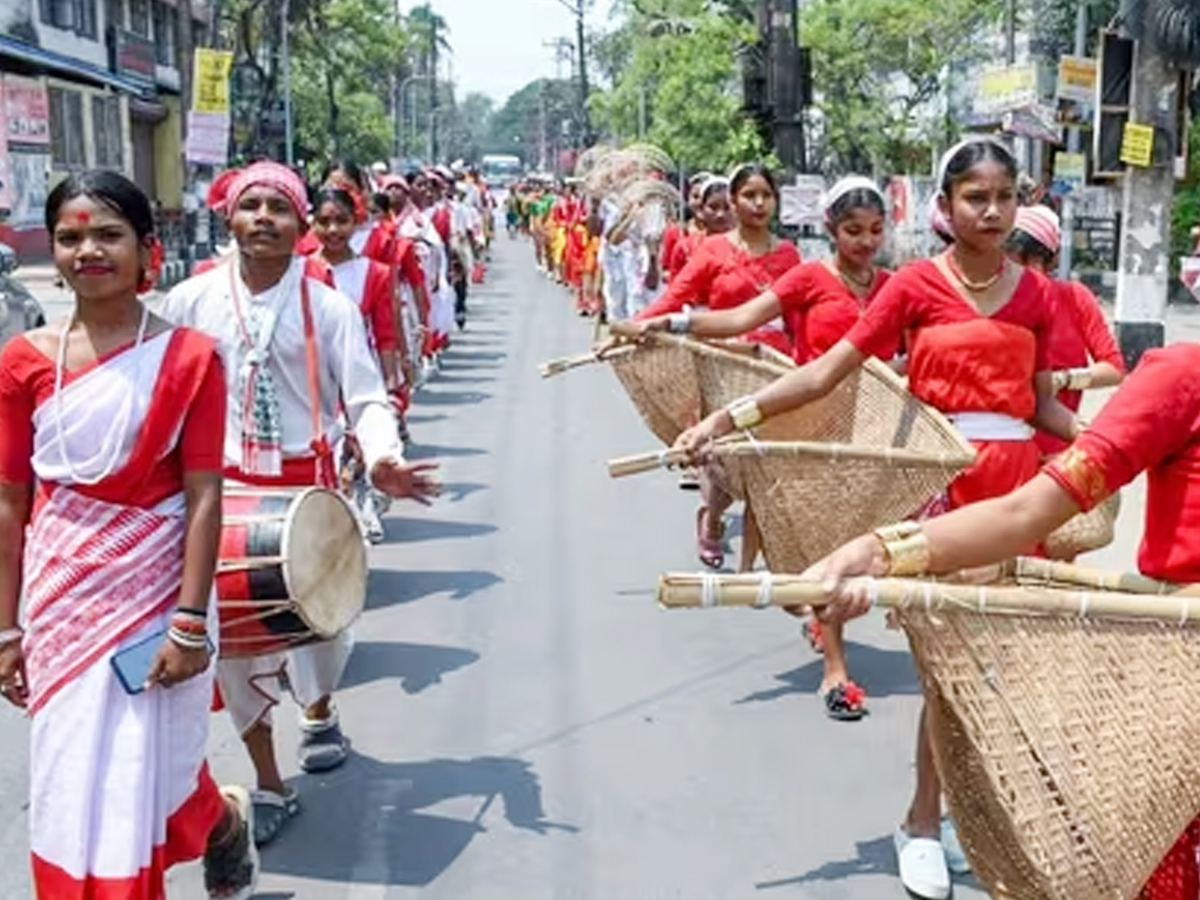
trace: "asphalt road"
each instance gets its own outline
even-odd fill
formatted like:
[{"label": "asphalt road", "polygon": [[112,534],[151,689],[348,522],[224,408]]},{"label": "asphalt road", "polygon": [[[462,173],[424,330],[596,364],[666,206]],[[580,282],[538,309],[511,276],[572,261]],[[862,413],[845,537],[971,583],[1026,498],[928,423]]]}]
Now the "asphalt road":
[{"label": "asphalt road", "polygon": [[[368,609],[356,626],[357,646],[337,703],[355,751],[345,768],[322,779],[297,775],[295,714],[286,706],[277,715],[283,760],[306,808],[264,856],[260,900],[383,900],[387,898],[562,900],[724,900],[794,898],[873,900],[906,897],[896,877],[890,837],[909,797],[918,687],[904,640],[874,615],[850,628],[852,672],[869,690],[872,714],[859,724],[829,721],[816,694],[821,667],[791,619],[775,611],[659,611],[651,593],[660,571],[697,568],[691,534],[695,501],[667,474],[610,481],[603,460],[655,446],[607,368],[594,366],[542,382],[536,363],[587,348],[592,329],[573,315],[565,294],[534,273],[526,246],[500,237],[487,285],[474,291],[470,327],[447,353],[443,373],[421,394],[410,423],[420,456],[440,461],[447,493],[432,509],[398,505],[386,521],[387,541],[373,551]],[[27,897],[26,723],[6,707],[0,721],[0,898]],[[220,780],[247,782],[251,769],[224,716],[214,716],[210,758]],[[1119,539],[1099,562],[1130,567],[1140,506],[1136,490],[1127,501]],[[171,900],[203,900],[201,875],[195,866],[176,870],[169,889]],[[968,879],[955,885],[958,900],[980,900],[983,892]]]}]

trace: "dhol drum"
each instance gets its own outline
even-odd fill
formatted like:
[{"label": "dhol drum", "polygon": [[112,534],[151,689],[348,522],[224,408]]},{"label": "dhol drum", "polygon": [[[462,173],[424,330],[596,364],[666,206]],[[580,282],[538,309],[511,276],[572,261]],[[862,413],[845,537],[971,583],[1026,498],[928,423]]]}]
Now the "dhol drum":
[{"label": "dhol drum", "polygon": [[349,626],[363,609],[366,594],[367,564],[364,540],[356,517],[339,494],[317,487],[304,489],[226,489],[223,498],[223,521],[216,581],[220,622],[220,656],[225,657],[259,656],[334,637]]}]

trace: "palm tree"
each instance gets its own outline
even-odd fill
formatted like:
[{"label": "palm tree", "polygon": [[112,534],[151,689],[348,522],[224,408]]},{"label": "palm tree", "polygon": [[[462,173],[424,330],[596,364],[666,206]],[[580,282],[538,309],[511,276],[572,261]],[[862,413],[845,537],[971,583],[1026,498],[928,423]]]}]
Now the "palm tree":
[{"label": "palm tree", "polygon": [[406,20],[414,38],[414,45],[420,59],[424,61],[424,69],[428,81],[430,120],[430,164],[436,161],[438,153],[437,119],[438,99],[438,57],[441,50],[451,51],[451,46],[446,36],[449,30],[446,21],[432,9],[432,5],[428,2],[412,8]]}]

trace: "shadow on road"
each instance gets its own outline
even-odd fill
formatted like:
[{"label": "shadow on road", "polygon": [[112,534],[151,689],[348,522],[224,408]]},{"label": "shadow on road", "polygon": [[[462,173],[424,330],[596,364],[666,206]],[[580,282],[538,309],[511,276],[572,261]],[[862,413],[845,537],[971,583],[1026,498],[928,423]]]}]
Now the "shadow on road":
[{"label": "shadow on road", "polygon": [[357,641],[342,680],[341,687],[354,687],[369,683],[395,679],[406,694],[414,695],[442,682],[442,676],[471,665],[481,657],[478,653],[462,648],[397,642]]},{"label": "shadow on road", "polygon": [[493,376],[473,375],[458,375],[458,374],[444,372],[437,375],[436,384],[475,384],[491,382],[495,382],[499,379]]},{"label": "shadow on road", "polygon": [[377,609],[409,603],[431,595],[447,593],[450,600],[461,601],[502,582],[503,578],[491,572],[476,570],[444,571],[403,571],[387,569],[371,569],[369,576],[366,609]]},{"label": "shadow on road", "polygon": [[[878,697],[920,694],[920,687],[910,653],[906,650],[885,650],[870,646],[847,643],[847,654],[852,677],[866,689],[869,696]],[[771,689],[755,692],[737,700],[735,704],[773,701],[795,694],[812,695],[819,689],[822,676],[822,660],[818,658],[803,666],[774,676],[782,685]]]},{"label": "shadow on road", "polygon": [[491,485],[471,482],[454,482],[442,484],[441,500],[453,503],[458,502],[475,493],[489,489]]},{"label": "shadow on road", "polygon": [[408,461],[421,460],[434,460],[444,458],[481,456],[490,452],[483,448],[442,445],[423,444],[418,441],[414,441],[405,449],[405,456]]},{"label": "shadow on road", "polygon": [[852,859],[828,862],[816,869],[796,877],[756,883],[756,890],[766,890],[794,886],[814,882],[836,882],[858,875],[880,874],[897,875],[892,837],[886,836],[869,841],[856,843],[857,856]]},{"label": "shadow on road", "polygon": [[[429,885],[451,866],[476,836],[487,832],[483,819],[496,800],[501,802],[505,819],[512,827],[544,835],[554,829],[576,834],[576,826],[547,821],[543,807],[540,783],[530,764],[517,758],[484,757],[468,760],[443,759],[412,763],[386,763],[353,752],[345,766],[331,775],[297,780],[305,810],[293,822],[282,840],[263,851],[262,863],[265,872],[338,882],[420,886]],[[476,797],[481,803],[473,818],[454,818],[422,812],[447,800]]]},{"label": "shadow on road", "polygon": [[493,533],[498,530],[496,526],[491,524],[444,521],[390,516],[383,520],[388,542],[401,542],[405,543],[434,540],[474,537]]},{"label": "shadow on road", "polygon": [[460,363],[475,362],[497,362],[507,358],[508,354],[504,351],[495,351],[457,350],[452,347],[443,354],[443,360]]},{"label": "shadow on road", "polygon": [[427,388],[421,391],[419,402],[422,406],[431,406],[435,407],[446,406],[471,405],[481,403],[491,398],[491,394],[480,391],[449,391],[441,392]]}]

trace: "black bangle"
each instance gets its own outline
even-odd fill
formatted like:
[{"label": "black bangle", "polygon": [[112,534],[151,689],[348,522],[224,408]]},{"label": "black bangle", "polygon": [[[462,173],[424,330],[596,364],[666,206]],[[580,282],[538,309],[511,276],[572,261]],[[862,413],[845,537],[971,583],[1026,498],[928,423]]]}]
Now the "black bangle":
[{"label": "black bangle", "polygon": [[174,613],[189,615],[206,619],[208,615],[208,610],[203,608],[189,607],[181,607],[175,607]]}]

